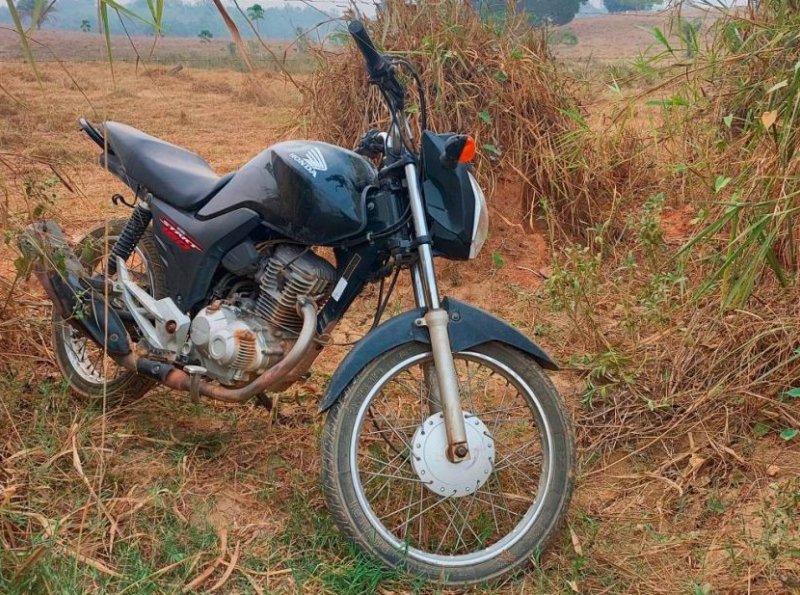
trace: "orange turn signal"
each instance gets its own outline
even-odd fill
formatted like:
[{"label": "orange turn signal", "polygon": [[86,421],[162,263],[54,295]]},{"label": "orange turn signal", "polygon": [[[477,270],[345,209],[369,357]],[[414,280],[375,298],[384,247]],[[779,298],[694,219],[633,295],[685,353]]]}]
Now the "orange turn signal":
[{"label": "orange turn signal", "polygon": [[467,163],[471,162],[474,158],[476,154],[476,144],[474,138],[470,136],[467,136],[466,140],[459,156],[458,161],[461,163]]}]

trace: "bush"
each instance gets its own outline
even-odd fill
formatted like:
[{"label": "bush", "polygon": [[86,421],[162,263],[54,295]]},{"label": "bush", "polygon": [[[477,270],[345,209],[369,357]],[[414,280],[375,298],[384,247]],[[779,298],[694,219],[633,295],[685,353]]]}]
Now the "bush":
[{"label": "bush", "polygon": [[557,30],[551,31],[548,35],[548,45],[561,45],[574,46],[578,44],[578,37],[574,32],[568,29],[561,30]]},{"label": "bush", "polygon": [[[420,72],[428,92],[430,107],[430,129],[441,132],[468,132],[475,136],[479,149],[477,170],[490,195],[500,177],[514,176],[524,186],[522,211],[530,224],[539,206],[546,205],[558,228],[579,237],[594,220],[603,219],[616,193],[636,186],[639,175],[648,169],[642,166],[643,154],[637,140],[627,133],[597,135],[589,129],[572,81],[560,71],[548,49],[546,31],[530,27],[524,18],[509,14],[501,21],[483,21],[469,4],[455,1],[410,5],[398,0],[389,0],[373,22],[366,23],[376,44],[385,51],[408,57]],[[380,95],[369,87],[362,58],[353,44],[348,44],[340,53],[317,52],[321,65],[310,80],[303,115],[313,134],[334,143],[351,147],[369,126],[386,127],[387,117]],[[497,199],[494,206],[507,212],[515,210]],[[410,112],[418,107],[411,101]]]}]

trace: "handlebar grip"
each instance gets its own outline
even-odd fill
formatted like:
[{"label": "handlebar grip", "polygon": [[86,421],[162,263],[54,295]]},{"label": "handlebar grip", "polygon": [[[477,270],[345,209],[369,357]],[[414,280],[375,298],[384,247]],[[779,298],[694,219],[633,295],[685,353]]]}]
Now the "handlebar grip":
[{"label": "handlebar grip", "polygon": [[349,23],[348,30],[365,59],[368,71],[371,77],[375,78],[382,74],[386,67],[386,60],[376,49],[365,28],[360,21],[354,20]]}]

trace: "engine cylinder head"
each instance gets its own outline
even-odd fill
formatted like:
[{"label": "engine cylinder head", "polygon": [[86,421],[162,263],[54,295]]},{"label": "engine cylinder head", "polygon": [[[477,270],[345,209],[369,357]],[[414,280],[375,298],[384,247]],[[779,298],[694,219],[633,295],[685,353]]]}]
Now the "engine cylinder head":
[{"label": "engine cylinder head", "polygon": [[256,304],[256,313],[263,319],[281,329],[294,334],[299,333],[302,326],[302,320],[297,311],[297,302],[300,297],[309,297],[320,306],[329,296],[336,278],[336,271],[330,263],[302,246],[290,244],[280,244],[266,260],[266,265],[259,280],[260,291]]}]

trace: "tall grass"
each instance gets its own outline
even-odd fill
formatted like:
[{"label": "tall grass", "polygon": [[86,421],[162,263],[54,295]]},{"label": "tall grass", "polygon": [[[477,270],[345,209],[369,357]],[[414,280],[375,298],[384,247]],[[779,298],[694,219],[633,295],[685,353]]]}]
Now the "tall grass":
[{"label": "tall grass", "polygon": [[782,285],[789,284],[800,269],[798,213],[800,208],[800,8],[794,0],[750,1],[746,7],[724,12],[713,26],[707,47],[699,52],[693,65],[693,75],[683,92],[694,97],[690,126],[694,129],[693,136],[706,136],[705,144],[713,149],[708,159],[714,169],[709,182],[717,199],[707,223],[684,248],[685,253],[702,244],[710,244],[719,250],[716,267],[701,291],[719,287],[725,306],[739,306],[746,302],[767,271],[771,271]]},{"label": "tall grass", "polygon": [[[98,27],[104,35],[108,64],[114,77],[114,55],[112,49],[112,43],[110,23],[110,15],[116,13],[118,17],[124,16],[143,23],[152,29],[154,35],[150,55],[151,56],[162,33],[164,6],[164,0],[146,0],[147,13],[131,9],[124,3],[117,0],[97,0],[98,18]],[[32,30],[39,24],[40,18],[50,3],[46,0],[33,0],[30,26],[27,29],[24,25],[16,4],[13,0],[6,0],[8,10],[19,38],[22,51],[34,74],[39,78],[35,55],[31,48],[30,39]],[[255,69],[250,56],[250,52],[237,27],[222,2],[213,0],[214,5],[230,34],[240,58],[249,71],[253,72]],[[278,58],[262,43],[274,59]],[[134,47],[138,62],[140,58],[138,50]]]}]

